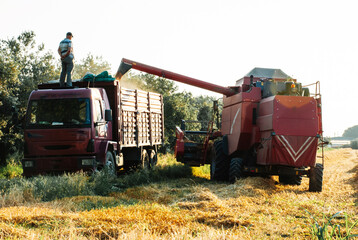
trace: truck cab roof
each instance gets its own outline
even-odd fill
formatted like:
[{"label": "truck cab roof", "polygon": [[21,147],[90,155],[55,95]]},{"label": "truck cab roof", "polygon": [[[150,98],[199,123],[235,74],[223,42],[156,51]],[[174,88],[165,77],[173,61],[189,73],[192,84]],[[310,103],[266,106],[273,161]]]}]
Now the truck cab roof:
[{"label": "truck cab roof", "polygon": [[99,89],[93,88],[69,88],[67,89],[46,89],[34,90],[31,94],[30,99],[47,99],[68,98],[91,98],[91,96],[95,94],[96,91],[97,95],[99,93]]}]

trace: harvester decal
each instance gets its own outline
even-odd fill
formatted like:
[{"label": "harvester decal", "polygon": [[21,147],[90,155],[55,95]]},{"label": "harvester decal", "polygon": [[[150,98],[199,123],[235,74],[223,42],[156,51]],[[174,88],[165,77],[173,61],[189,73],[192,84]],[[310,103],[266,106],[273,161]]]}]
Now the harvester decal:
[{"label": "harvester decal", "polygon": [[232,126],[231,124],[230,134],[232,134],[233,130],[237,117],[241,110],[241,108],[238,108],[238,109],[233,120]]},{"label": "harvester decal", "polygon": [[[304,143],[303,143],[299,149],[296,152],[290,143],[286,138],[285,136],[281,135],[277,135],[277,138],[282,144],[292,158],[295,163],[307,150],[312,144],[314,142],[315,138],[313,137],[308,137]],[[297,139],[296,137],[295,140]],[[298,145],[297,143],[296,146]]]}]

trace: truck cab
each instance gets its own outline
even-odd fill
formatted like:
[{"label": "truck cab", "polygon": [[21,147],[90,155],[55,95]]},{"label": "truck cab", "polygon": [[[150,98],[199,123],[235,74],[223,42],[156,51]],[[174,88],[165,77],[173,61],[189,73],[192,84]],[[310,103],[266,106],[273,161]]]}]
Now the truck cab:
[{"label": "truck cab", "polygon": [[111,110],[106,92],[103,88],[78,88],[76,89],[45,89],[33,91],[29,97],[28,110],[26,115],[25,132],[25,150],[23,163],[25,176],[46,172],[50,169],[54,172],[63,172],[85,170],[92,169],[103,162],[105,157],[102,153],[99,148],[103,147],[103,143],[112,139],[112,124],[111,119],[105,119],[106,111]]},{"label": "truck cab", "polygon": [[95,82],[73,81],[73,88],[60,88],[58,83],[49,83],[38,85],[39,89],[32,92],[29,97],[24,133],[25,146],[23,164],[23,176],[31,176],[41,174],[100,170],[106,165],[114,175],[120,170],[129,170],[137,168],[152,168],[157,162],[157,147],[164,143],[164,128],[163,99],[161,95],[157,93],[147,92],[136,89],[127,89],[120,86],[118,80],[102,82]]}]

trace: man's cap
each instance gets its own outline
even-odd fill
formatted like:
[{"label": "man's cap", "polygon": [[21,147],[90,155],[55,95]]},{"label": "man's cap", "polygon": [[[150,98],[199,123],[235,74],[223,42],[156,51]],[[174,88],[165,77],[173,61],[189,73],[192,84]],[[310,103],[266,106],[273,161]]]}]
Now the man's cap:
[{"label": "man's cap", "polygon": [[66,36],[72,36],[73,37],[72,33],[71,32],[67,32]]}]

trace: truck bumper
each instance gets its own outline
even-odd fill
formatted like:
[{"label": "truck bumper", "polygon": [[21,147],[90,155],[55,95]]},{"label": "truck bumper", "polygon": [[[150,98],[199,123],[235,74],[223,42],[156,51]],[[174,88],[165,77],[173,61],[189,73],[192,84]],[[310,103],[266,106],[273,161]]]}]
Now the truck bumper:
[{"label": "truck bumper", "polygon": [[22,160],[23,172],[23,176],[28,177],[41,174],[58,174],[66,172],[90,171],[94,170],[97,166],[96,157],[94,156],[67,156],[65,157],[47,157],[25,158]]}]

